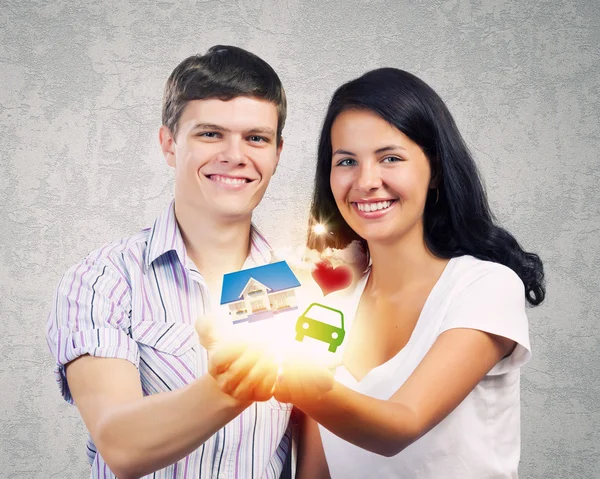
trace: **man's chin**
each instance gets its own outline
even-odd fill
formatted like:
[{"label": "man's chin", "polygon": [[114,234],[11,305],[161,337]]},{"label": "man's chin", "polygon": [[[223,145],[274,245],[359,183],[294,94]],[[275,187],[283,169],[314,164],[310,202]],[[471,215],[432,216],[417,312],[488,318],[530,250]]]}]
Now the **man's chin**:
[{"label": "man's chin", "polygon": [[242,206],[236,205],[220,205],[212,209],[211,213],[215,220],[231,223],[236,222],[250,221],[254,207],[250,208],[246,205]]}]

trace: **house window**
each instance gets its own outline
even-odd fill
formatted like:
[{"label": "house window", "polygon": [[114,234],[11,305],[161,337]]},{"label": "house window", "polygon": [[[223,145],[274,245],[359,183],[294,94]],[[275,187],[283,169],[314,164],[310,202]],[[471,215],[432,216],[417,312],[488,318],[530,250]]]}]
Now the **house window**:
[{"label": "house window", "polygon": [[262,300],[252,301],[251,303],[251,307],[253,312],[256,312],[265,310],[268,308],[266,308],[264,300],[260,299]]},{"label": "house window", "polygon": [[271,299],[271,304],[273,309],[283,309],[289,307],[288,296],[286,292],[284,292],[272,296]]},{"label": "house window", "polygon": [[245,307],[245,302],[241,301],[243,302],[238,302],[230,304],[230,312],[236,315],[240,315],[248,313]]}]

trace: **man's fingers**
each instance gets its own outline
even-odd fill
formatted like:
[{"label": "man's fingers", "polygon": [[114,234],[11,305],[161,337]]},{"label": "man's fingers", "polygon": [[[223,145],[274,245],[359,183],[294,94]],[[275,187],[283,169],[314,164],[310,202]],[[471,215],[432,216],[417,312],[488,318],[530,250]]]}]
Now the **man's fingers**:
[{"label": "man's fingers", "polygon": [[253,368],[259,360],[260,356],[260,352],[254,349],[250,349],[245,351],[243,355],[239,359],[234,362],[230,368],[229,383],[230,381],[230,394],[234,397],[240,399],[246,399],[250,397],[251,387],[243,385],[248,384],[248,376]]},{"label": "man's fingers", "polygon": [[200,340],[200,344],[208,350],[214,349],[219,343],[226,340],[229,342],[239,341],[240,339],[233,326],[229,317],[218,316],[213,313],[209,313],[199,318],[195,323],[195,328]]},{"label": "man's fingers", "polygon": [[257,369],[258,375],[257,380],[258,378],[257,384],[254,388],[255,397],[257,401],[265,401],[269,399],[273,396],[278,370],[278,366],[273,357],[265,358],[265,362],[261,365],[261,369]]},{"label": "man's fingers", "polygon": [[245,344],[236,342],[237,343],[231,343],[217,348],[209,354],[209,373],[214,376],[221,374],[228,370],[230,366],[242,356],[243,356],[247,348]]},{"label": "man's fingers", "polygon": [[272,397],[272,391],[276,376],[276,366],[271,357],[263,357],[251,367],[251,368],[238,384],[232,395],[240,399],[251,399],[255,401],[265,401]]},{"label": "man's fingers", "polygon": [[236,393],[239,386],[259,360],[262,352],[255,348],[248,348],[243,345],[232,345],[225,348],[221,349],[215,353],[219,356],[215,359],[215,364],[211,372],[214,376],[213,372],[222,376],[218,381],[222,385],[222,389],[227,393],[237,398],[241,398],[241,394]]}]

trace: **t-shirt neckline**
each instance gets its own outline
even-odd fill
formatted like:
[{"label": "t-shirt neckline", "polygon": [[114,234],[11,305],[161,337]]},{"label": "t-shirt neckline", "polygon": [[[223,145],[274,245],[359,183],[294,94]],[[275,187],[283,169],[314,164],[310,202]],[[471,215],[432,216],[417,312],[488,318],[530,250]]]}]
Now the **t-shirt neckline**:
[{"label": "t-shirt neckline", "polygon": [[[439,291],[443,289],[443,285],[452,268],[454,267],[455,261],[458,257],[451,257],[426,299],[414,329],[406,345],[402,348],[391,358],[387,361],[371,369],[359,380],[347,369],[344,363],[339,366],[338,372],[345,383],[351,384],[355,386],[363,386],[371,382],[378,372],[385,370],[391,367],[410,350],[424,325],[422,320],[425,312],[437,304],[436,298]],[[370,266],[368,270],[358,282],[354,292],[349,310],[352,312],[351,319],[347,324],[348,331],[351,327],[362,295],[371,272]]]}]

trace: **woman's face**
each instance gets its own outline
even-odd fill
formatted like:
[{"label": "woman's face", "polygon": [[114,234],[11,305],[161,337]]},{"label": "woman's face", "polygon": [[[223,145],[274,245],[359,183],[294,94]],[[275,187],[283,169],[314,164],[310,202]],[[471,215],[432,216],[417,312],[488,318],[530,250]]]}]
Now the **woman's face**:
[{"label": "woman's face", "polygon": [[333,124],[331,132],[332,148],[332,166],[330,178],[331,189],[337,205],[344,219],[355,232],[370,243],[390,243],[412,234],[423,236],[422,218],[431,176],[429,161],[419,146],[397,129],[374,113],[367,110],[347,110],[338,115]]}]

